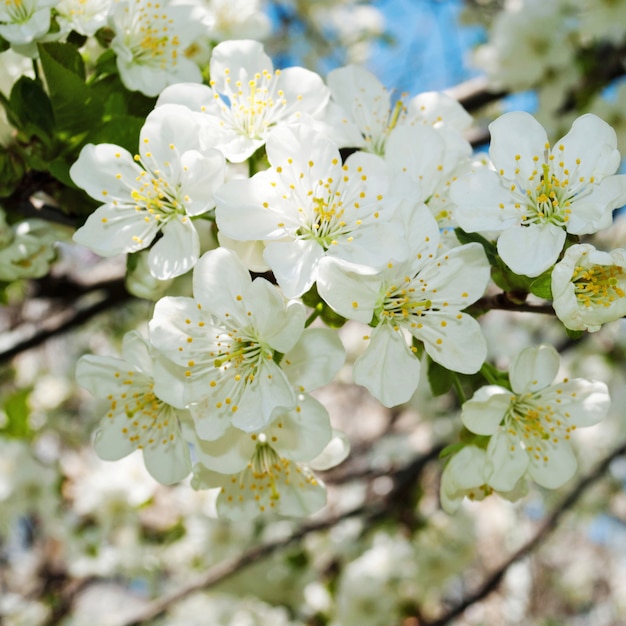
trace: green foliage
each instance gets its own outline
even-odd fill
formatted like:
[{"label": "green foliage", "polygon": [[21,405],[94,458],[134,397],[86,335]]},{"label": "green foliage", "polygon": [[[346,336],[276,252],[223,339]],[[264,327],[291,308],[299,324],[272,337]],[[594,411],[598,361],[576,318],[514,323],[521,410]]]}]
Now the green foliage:
[{"label": "green foliage", "polygon": [[101,121],[103,112],[102,102],[85,83],[85,70],[83,61],[75,47],[69,44],[54,42],[39,45],[40,60],[42,65],[57,125],[57,131],[67,136],[78,135],[97,127]]},{"label": "green foliage", "polygon": [[340,328],[348,321],[342,316],[335,312],[321,297],[318,292],[315,283],[308,292],[302,296],[303,303],[308,307],[314,309],[314,313],[310,317],[307,326],[318,316],[329,328]]},{"label": "green foliage", "polygon": [[21,439],[31,439],[33,432],[28,422],[30,411],[28,404],[28,399],[32,389],[31,387],[19,389],[7,396],[2,405],[7,418],[6,424],[0,428],[0,434],[6,437]]},{"label": "green foliage", "polygon": [[452,387],[454,382],[454,374],[446,368],[428,357],[428,362],[427,375],[431,390],[435,397],[446,394]]},{"label": "green foliage", "polygon": [[552,300],[551,281],[552,267],[531,282],[530,287],[530,292],[538,297],[547,300]]},{"label": "green foliage", "polygon": [[26,167],[21,157],[13,152],[5,151],[0,151],[0,197],[5,197],[9,196],[15,191],[26,172]]},{"label": "green foliage", "polygon": [[34,136],[46,141],[52,133],[55,125],[55,118],[51,101],[38,81],[22,75],[16,82],[11,91],[9,99],[9,109],[8,113],[9,119],[13,125],[20,129],[26,138]]}]

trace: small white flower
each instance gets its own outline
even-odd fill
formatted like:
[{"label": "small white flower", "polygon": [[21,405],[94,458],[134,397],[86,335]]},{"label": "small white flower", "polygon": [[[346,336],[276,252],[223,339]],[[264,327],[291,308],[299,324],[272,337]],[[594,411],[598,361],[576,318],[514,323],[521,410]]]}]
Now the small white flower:
[{"label": "small white flower", "polygon": [[559,355],[551,345],[525,348],[513,362],[510,369],[511,391],[496,385],[482,386],[462,408],[462,421],[469,430],[480,435],[491,435],[486,455],[495,467],[489,483],[495,489],[509,492],[526,472],[539,484],[548,488],[558,488],[574,474],[577,463],[569,442],[572,431],[578,427],[594,425],[606,416],[610,402],[607,387],[601,382],[573,379],[553,384],[559,367]]},{"label": "small white flower", "polygon": [[412,98],[406,103],[400,98],[392,108],[391,95],[373,74],[359,66],[348,66],[330,71],[327,81],[332,93],[333,100],[343,109],[344,114],[342,122],[346,128],[345,133],[353,138],[353,146],[378,155],[384,155],[387,140],[393,129],[415,125],[429,125],[440,131],[449,140],[454,142],[453,135],[461,139],[459,134],[471,124],[471,117],[456,100],[442,93],[428,92],[420,94]]},{"label": "small white flower", "polygon": [[117,64],[121,80],[129,90],[140,91],[148,96],[156,96],[167,86],[177,83],[188,82],[200,83],[202,79],[200,69],[185,56],[185,51],[195,38],[203,32],[201,16],[191,5],[171,4],[166,0],[156,4],[146,0],[120,0],[114,8],[109,18],[109,25],[116,34],[110,44],[117,56]]},{"label": "small white flower", "polygon": [[313,514],[326,504],[326,491],[324,485],[316,478],[308,467],[280,456],[267,441],[260,442],[256,446],[255,451],[247,467],[239,473],[231,476],[211,471],[198,464],[194,468],[192,486],[196,489],[221,487],[217,502],[217,515],[236,521],[254,518],[261,513],[272,510],[285,516],[303,517]]},{"label": "small white flower", "polygon": [[458,224],[468,232],[493,231],[502,233],[498,239],[498,253],[506,265],[517,274],[537,277],[557,261],[568,233],[579,235],[594,233],[611,225],[612,211],[626,202],[626,175],[612,176],[621,164],[614,130],[597,116],[589,114],[577,118],[570,131],[551,148],[544,128],[528,113],[514,112],[505,114],[489,125],[491,136],[490,157],[497,171],[481,169],[458,180],[452,187],[452,199],[458,205],[456,213]]},{"label": "small white flower", "polygon": [[286,374],[277,363],[295,345],[303,332],[305,319],[304,307],[298,301],[287,302],[277,288],[261,278],[252,281],[247,270],[230,250],[220,248],[204,254],[193,271],[194,298],[164,298],[157,302],[150,326],[151,341],[166,357],[184,368],[184,403],[198,403],[192,407],[198,437],[212,441],[221,436],[231,424],[245,431],[253,432],[270,422],[276,410],[291,410],[296,404],[296,396]]},{"label": "small white flower", "polygon": [[114,0],[60,0],[56,7],[59,22],[61,25],[61,29],[69,32],[73,30],[85,36],[92,36],[102,27],[106,25],[110,10],[114,4]]},{"label": "small white flower", "polygon": [[363,338],[370,341],[365,353],[354,363],[354,381],[363,385],[387,407],[407,402],[417,387],[421,368],[413,346],[407,344],[407,336],[421,341],[431,358],[451,370],[466,373],[477,372],[486,357],[486,345],[477,320],[461,311],[482,296],[489,280],[489,265],[482,247],[478,244],[462,245],[437,256],[439,236],[437,225],[426,207],[422,205],[412,210],[405,229],[410,247],[409,260],[399,263],[391,262],[379,273],[361,274],[337,263],[327,263],[318,281],[318,292],[331,307],[345,317],[367,323],[375,329]]},{"label": "small white flower", "polygon": [[213,191],[224,181],[225,160],[219,151],[207,148],[202,127],[185,106],[168,105],[154,110],[148,117],[141,131],[139,153],[134,157],[124,149],[111,144],[86,145],[70,170],[71,178],[92,197],[106,203],[89,216],[88,221],[74,234],[74,240],[90,248],[102,256],[110,256],[125,252],[135,252],[149,246],[160,231],[164,236],[151,248],[148,262],[153,276],[163,280],[180,275],[190,270],[198,259],[200,248],[198,235],[191,218],[205,213],[214,207]]},{"label": "small white flower", "polygon": [[603,324],[616,320],[626,315],[626,249],[619,249],[608,252],[599,251],[589,244],[578,244],[567,249],[562,260],[556,264],[552,272],[552,286],[553,304],[556,314],[566,327],[573,330],[587,330],[591,332],[599,330]]},{"label": "small white flower", "polygon": [[184,104],[195,112],[201,112],[210,120],[220,137],[216,145],[230,162],[243,162],[264,144],[271,129],[279,123],[296,122],[304,115],[314,118],[321,116],[329,100],[329,90],[318,75],[301,67],[293,67],[282,70],[274,69],[271,59],[267,56],[259,42],[246,40],[221,42],[214,48],[210,64],[211,87],[200,85],[188,85],[166,89],[159,98],[158,105],[166,103]]},{"label": "small white flower", "polygon": [[498,253],[506,265],[515,273],[528,276],[537,276],[552,266],[557,260],[568,233],[577,235],[594,233],[611,225],[612,211],[626,202],[626,175],[614,175],[620,163],[615,133],[611,127],[594,115],[586,114],[576,120],[568,134],[551,147],[544,129],[530,114],[513,111],[502,116],[489,125],[492,139],[489,155],[497,171],[481,169],[457,180],[452,186],[451,197],[457,205],[456,215],[458,223],[467,232],[493,231],[501,233],[497,245]]},{"label": "small white flower", "polygon": [[50,27],[51,11],[58,0],[6,0],[0,4],[0,35],[12,44],[22,46],[31,43],[47,34]]},{"label": "small white flower", "polygon": [[[494,471],[494,466],[484,450],[472,444],[464,447],[449,460],[442,474],[440,489],[440,496],[442,508],[448,513],[456,512],[464,497],[474,501],[481,501],[494,492],[494,487],[490,484]],[[522,479],[507,492],[499,491],[500,495],[510,500],[516,500],[525,495],[527,488],[527,482]]]},{"label": "small white flower", "polygon": [[264,257],[286,295],[290,297],[300,296],[312,286],[326,257],[333,257],[353,264],[380,267],[391,258],[400,259],[406,256],[406,246],[401,235],[401,229],[390,221],[402,198],[390,189],[390,181],[384,161],[373,155],[358,153],[350,156],[342,166],[340,152],[332,141],[318,134],[309,126],[293,125],[276,128],[267,139],[267,153],[271,168],[246,180],[232,180],[223,185],[216,194],[216,220],[221,231],[235,240],[266,240]]},{"label": "small white flower", "polygon": [[47,274],[51,263],[56,259],[55,242],[66,237],[58,228],[54,227],[44,220],[34,219],[25,220],[10,226],[5,223],[4,213],[0,208],[0,281],[11,281],[26,278],[38,278]]},{"label": "small white flower", "polygon": [[181,480],[190,473],[191,467],[188,446],[182,437],[179,419],[180,414],[176,409],[165,402],[155,393],[155,379],[159,374],[155,366],[158,357],[149,344],[137,333],[133,331],[125,335],[122,349],[123,359],[86,355],[78,363],[76,375],[78,383],[97,397],[106,398],[109,403],[109,408],[101,423],[94,445],[98,456],[104,460],[118,460],[138,449],[142,450],[146,468],[155,479],[164,484],[170,484]]}]

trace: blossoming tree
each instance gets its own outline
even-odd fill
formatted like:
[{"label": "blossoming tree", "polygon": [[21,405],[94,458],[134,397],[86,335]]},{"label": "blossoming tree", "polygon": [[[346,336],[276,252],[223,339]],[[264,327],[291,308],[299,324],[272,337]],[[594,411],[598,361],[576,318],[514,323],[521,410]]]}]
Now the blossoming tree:
[{"label": "blossoming tree", "polygon": [[[549,109],[491,115],[488,152],[473,153],[485,132],[462,105],[496,97],[487,91],[464,98],[433,91],[399,96],[361,65],[345,63],[325,75],[301,66],[278,67],[259,40],[270,34],[270,21],[256,2],[41,1],[8,0],[0,10],[0,59],[13,84],[0,98],[7,127],[0,162],[0,278],[7,334],[0,406],[0,549],[9,574],[0,616],[35,624],[206,624],[196,616],[211,614],[215,624],[445,624],[485,596],[512,564],[524,556],[626,448],[607,445],[619,435],[619,405],[623,394],[626,299],[626,242],[620,209],[626,204],[626,175],[620,173],[620,137],[609,122],[576,101],[578,84],[571,78],[571,128],[560,129]],[[561,12],[593,28],[583,0],[553,8],[529,1],[492,19],[493,39],[476,54],[496,89],[525,88],[593,46],[566,36],[571,25],[546,27]],[[494,509],[524,518],[527,503],[547,501],[589,466],[589,459],[600,463],[546,519],[544,528],[476,591],[450,607],[454,579],[474,559],[476,538],[469,522]],[[512,27],[538,19],[560,45],[548,61],[521,71],[508,45],[539,52]],[[348,9],[327,4],[298,13],[275,2],[275,21],[299,20],[313,48],[320,36],[319,21]],[[105,619],[88,617],[108,585],[126,607]],[[338,36],[349,61],[357,49],[345,31]],[[17,567],[24,552],[33,553],[32,566]],[[622,36],[610,32],[610,45],[623,45]],[[192,594],[221,583],[213,594]],[[255,566],[276,572],[259,577]]]}]

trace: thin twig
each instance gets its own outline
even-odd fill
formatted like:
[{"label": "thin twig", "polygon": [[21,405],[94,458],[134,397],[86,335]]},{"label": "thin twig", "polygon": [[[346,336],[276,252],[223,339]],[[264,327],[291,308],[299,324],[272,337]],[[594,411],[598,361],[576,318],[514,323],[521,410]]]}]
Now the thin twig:
[{"label": "thin twig", "polygon": [[108,310],[132,298],[125,290],[123,280],[107,282],[101,298],[94,303],[72,311],[70,316],[61,315],[61,321],[52,324],[42,321],[41,325],[47,325],[42,329],[37,331],[27,338],[17,342],[9,348],[0,353],[0,363],[6,363],[15,356],[25,351],[36,347],[55,336],[62,334],[85,323],[98,314]]},{"label": "thin twig", "polygon": [[395,486],[388,494],[367,505],[361,505],[346,512],[340,513],[319,521],[303,525],[288,537],[256,546],[248,550],[239,556],[221,562],[210,569],[195,581],[149,604],[133,617],[122,621],[116,626],[139,626],[147,621],[163,615],[171,606],[198,591],[206,590],[229,578],[255,563],[300,540],[310,533],[326,530],[349,518],[362,517],[366,525],[384,517],[390,517],[390,510],[398,500],[404,500],[404,494],[409,487],[415,484],[418,477],[427,463],[437,458],[442,446],[437,446],[426,454],[418,457],[400,469],[393,475]]},{"label": "thin twig", "polygon": [[498,587],[508,570],[513,564],[527,556],[542,544],[555,529],[563,515],[573,507],[586,491],[590,487],[605,474],[610,464],[617,458],[626,454],[626,443],[623,443],[599,463],[594,470],[578,482],[574,488],[563,499],[550,515],[544,520],[539,529],[533,537],[515,552],[495,571],[486,579],[476,591],[466,597],[443,616],[433,621],[420,621],[421,626],[445,626],[458,617],[469,607],[486,597]]}]

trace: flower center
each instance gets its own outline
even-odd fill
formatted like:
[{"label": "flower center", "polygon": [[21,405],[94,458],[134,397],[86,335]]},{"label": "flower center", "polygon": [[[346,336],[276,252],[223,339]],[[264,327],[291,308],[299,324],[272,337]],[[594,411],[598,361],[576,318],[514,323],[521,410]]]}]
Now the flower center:
[{"label": "flower center", "polygon": [[27,6],[23,0],[5,0],[5,5],[13,23],[25,23],[33,16],[33,10],[32,6]]},{"label": "flower center", "polygon": [[[507,435],[522,442],[524,448],[535,461],[547,462],[553,445],[558,444],[561,438],[568,440],[575,426],[568,426],[550,403],[542,399],[542,393],[529,393],[511,398],[511,404],[505,416],[505,426]],[[512,442],[511,449],[516,447]],[[569,413],[565,413],[565,417],[569,417]]]},{"label": "flower center", "polygon": [[623,268],[615,265],[606,266],[600,265],[594,265],[590,267],[576,266],[572,278],[576,299],[586,307],[597,306],[609,307],[616,299],[625,297],[624,284],[626,277]]},{"label": "flower center", "polygon": [[[282,71],[277,69],[272,73],[264,69],[261,73],[257,72],[248,82],[238,80],[234,83],[235,89],[230,89],[225,95],[230,103],[222,102],[222,112],[225,118],[230,120],[232,126],[241,134],[252,139],[260,139],[265,136],[269,127],[275,123],[282,115],[288,103],[283,90],[277,88],[274,77],[278,77]],[[230,69],[224,69],[227,84],[231,84]],[[215,81],[210,82],[211,86],[215,85]]]},{"label": "flower center", "polygon": [[170,16],[163,12],[160,4],[148,3],[147,6],[137,7],[132,17],[129,29],[126,35],[126,42],[135,63],[159,67],[163,69],[177,65],[178,49],[180,42],[177,35],[171,35],[171,27],[172,21]]},{"label": "flower center", "polygon": [[123,425],[121,432],[127,439],[139,449],[167,445],[175,440],[177,424],[176,417],[172,409],[154,394],[152,383],[145,385],[135,379],[135,372],[129,371],[125,373],[117,372],[115,378],[124,378],[123,384],[128,386],[128,391],[120,394],[109,395],[110,407],[107,417],[112,420],[119,409],[123,409],[128,421]]},{"label": "flower center", "polygon": [[[531,185],[526,191],[528,197],[527,210],[522,222],[526,225],[534,223],[552,223],[559,226],[565,226],[571,212],[570,203],[569,182],[567,178],[559,179],[548,164],[543,164],[540,182],[533,189]],[[536,176],[534,172],[531,181]]]}]

